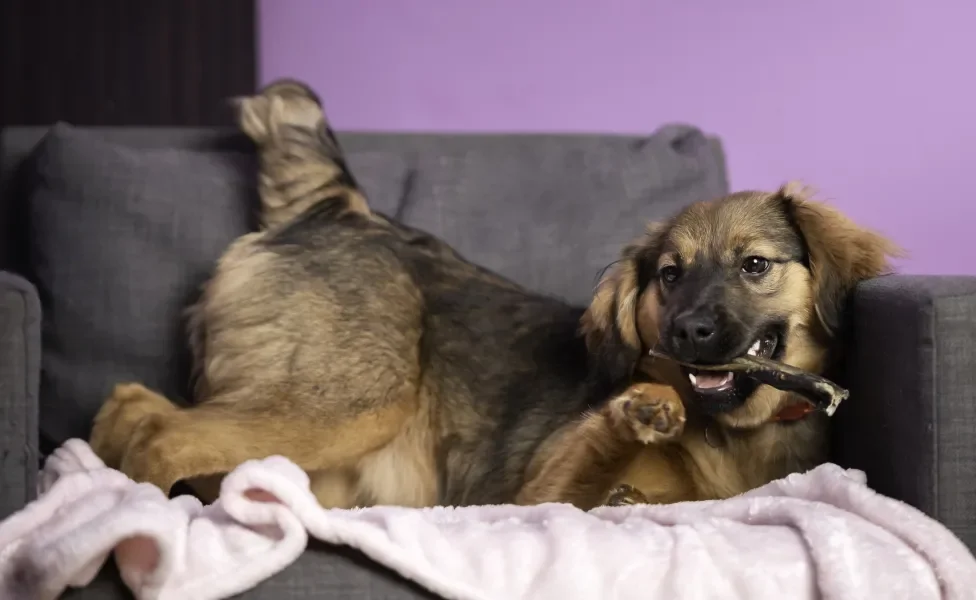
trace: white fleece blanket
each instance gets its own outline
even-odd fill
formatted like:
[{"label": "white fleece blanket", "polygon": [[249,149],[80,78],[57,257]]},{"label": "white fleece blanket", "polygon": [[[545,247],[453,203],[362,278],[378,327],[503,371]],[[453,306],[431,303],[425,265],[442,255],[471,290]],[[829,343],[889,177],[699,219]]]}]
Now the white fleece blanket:
[{"label": "white fleece blanket", "polygon": [[207,507],[188,496],[168,500],[156,487],[136,483],[105,466],[82,440],[70,440],[49,458],[42,473],[41,497],[0,524],[0,599],[54,599],[69,586],[86,586],[113,552],[126,584],[138,599],[218,599],[239,593],[288,566],[305,549],[309,534],[324,541],[351,546],[445,598],[462,600],[707,598],[780,599],[967,599],[976,597],[976,559],[946,528],[907,505],[874,493],[866,486],[862,473],[828,465],[781,480],[734,499],[661,506],[602,508],[586,513],[565,505],[408,509],[381,507],[357,510],[322,510],[309,491],[307,476],[286,458],[274,457],[241,465],[224,480],[219,501]]}]

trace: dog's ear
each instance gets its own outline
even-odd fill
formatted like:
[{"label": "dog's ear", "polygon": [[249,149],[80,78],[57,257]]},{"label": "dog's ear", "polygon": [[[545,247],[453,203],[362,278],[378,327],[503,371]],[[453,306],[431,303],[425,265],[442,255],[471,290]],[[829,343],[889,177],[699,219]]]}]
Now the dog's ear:
[{"label": "dog's ear", "polygon": [[808,266],[811,273],[815,297],[815,310],[819,321],[828,336],[834,336],[842,325],[846,305],[852,292],[859,282],[890,273],[892,268],[888,259],[904,256],[903,251],[895,243],[876,232],[858,225],[838,210],[824,203],[812,200],[810,192],[798,183],[792,182],[783,186],[777,193],[777,198],[788,217],[800,233],[806,246]]},{"label": "dog's ear", "polygon": [[652,224],[641,238],[623,249],[621,257],[606,270],[599,280],[591,303],[581,319],[581,328],[589,353],[612,382],[623,381],[631,377],[641,357],[644,342],[639,331],[638,312],[642,296],[653,282],[661,242],[666,227],[662,224]]}]

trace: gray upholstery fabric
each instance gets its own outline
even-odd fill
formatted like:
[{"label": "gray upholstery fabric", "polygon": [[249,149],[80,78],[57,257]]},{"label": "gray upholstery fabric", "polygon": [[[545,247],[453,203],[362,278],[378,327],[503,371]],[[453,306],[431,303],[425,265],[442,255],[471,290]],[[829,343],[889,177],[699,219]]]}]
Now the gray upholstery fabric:
[{"label": "gray upholstery fabric", "polygon": [[[670,181],[678,186],[674,193],[699,199],[728,189],[724,152],[720,140],[685,126],[666,126],[654,136],[612,136],[573,134],[452,134],[339,132],[338,136],[357,178],[369,192],[372,205],[382,212],[403,217],[407,211],[417,214],[416,207],[406,206],[418,199],[432,207],[427,214],[416,217],[436,224],[432,232],[445,237],[458,237],[459,231],[441,231],[429,213],[450,202],[435,202],[412,190],[419,164],[435,164],[442,159],[471,166],[473,156],[539,154],[532,148],[546,147],[555,151],[555,158],[549,159],[550,167],[568,155],[590,160],[600,156],[600,147],[605,146],[622,155],[647,155],[653,148],[658,151],[648,169],[661,172],[663,182]],[[24,170],[21,166],[48,131],[48,127],[14,127],[0,131],[0,268],[20,271],[26,267],[27,236],[23,225]],[[85,129],[108,141],[135,149],[167,148],[210,153],[251,153],[252,145],[244,135],[233,129],[100,127]],[[404,198],[396,197],[405,190],[397,189],[392,196],[388,194],[390,173],[376,167],[384,164],[384,160],[356,160],[359,155],[390,155],[408,164],[408,178]],[[526,162],[515,180],[506,184],[532,184],[540,179],[536,163]],[[672,202],[661,200],[661,192],[669,191],[665,183],[653,189],[658,201],[643,217],[654,218]],[[677,169],[698,182],[672,178],[670,169]],[[592,282],[592,273],[578,276],[588,287]],[[618,176],[609,185],[619,187],[628,183]],[[594,176],[606,175],[605,165],[592,170]],[[641,188],[627,193],[627,198],[640,198]],[[609,191],[596,193],[595,200],[610,198]],[[626,231],[639,231],[641,225],[633,222]],[[443,181],[445,172],[440,168],[434,175]],[[528,204],[544,204],[542,199],[533,198]],[[595,240],[610,247],[612,240]],[[592,265],[602,262],[600,257],[592,259]],[[458,180],[449,178],[447,182],[454,186]],[[607,211],[607,219],[619,205]],[[640,174],[638,181],[646,181],[646,176]]]},{"label": "gray upholstery fabric", "polygon": [[34,289],[27,281],[10,273],[0,272],[0,521],[19,509],[34,496],[36,487],[38,419],[38,378],[40,370],[40,330],[41,316],[39,303]]},{"label": "gray upholstery fabric", "polygon": [[[30,182],[30,158],[40,150],[39,144],[50,131],[51,127],[16,127],[4,129],[0,135],[0,239],[0,269],[24,272],[27,263],[28,233],[26,225],[27,192]],[[98,128],[98,135],[104,139],[134,148],[168,148],[210,153],[251,153],[252,147],[245,136],[229,134],[226,130],[165,128],[130,129],[126,128]]]},{"label": "gray upholstery fabric", "polygon": [[576,304],[586,304],[591,297],[593,286],[601,271],[619,256],[621,248],[641,235],[649,221],[664,219],[691,202],[718,197],[727,192],[724,169],[701,132],[689,127],[672,126],[661,129],[650,138],[639,140],[581,137],[570,141],[558,138],[545,138],[526,143],[503,138],[463,148],[422,154],[414,181],[398,216],[408,224],[442,237],[464,256],[529,288],[550,293]]},{"label": "gray upholstery fabric", "polygon": [[833,461],[866,471],[869,485],[881,493],[904,500],[944,523],[971,548],[976,548],[976,277],[888,276],[862,284],[855,295],[852,338],[844,371],[852,397],[840,407],[834,419]]},{"label": "gray upholstery fabric", "polygon": [[[25,200],[30,184],[31,156],[40,150],[40,143],[51,131],[51,127],[13,127],[0,130],[0,269],[20,272],[26,269],[28,238],[25,224],[27,204]],[[171,128],[73,127],[59,123],[62,129],[69,128],[96,136],[103,141],[132,150],[164,150],[223,155],[252,155],[254,148],[250,140],[236,129],[212,128]],[[369,195],[373,206],[384,212],[394,212],[400,200],[404,170],[403,158],[411,144],[395,144],[395,148],[385,149],[386,142],[403,137],[378,134],[345,134],[360,143],[350,153],[349,162]],[[422,144],[427,136],[405,136]]]}]

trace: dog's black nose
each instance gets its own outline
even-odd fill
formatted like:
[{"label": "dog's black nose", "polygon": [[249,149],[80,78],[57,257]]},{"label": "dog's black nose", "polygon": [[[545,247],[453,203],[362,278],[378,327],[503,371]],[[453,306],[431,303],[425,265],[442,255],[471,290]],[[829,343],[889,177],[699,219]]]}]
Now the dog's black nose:
[{"label": "dog's black nose", "polygon": [[672,339],[673,351],[677,358],[687,362],[706,361],[711,360],[716,354],[718,324],[716,317],[709,312],[701,311],[690,311],[677,316],[673,322]]}]

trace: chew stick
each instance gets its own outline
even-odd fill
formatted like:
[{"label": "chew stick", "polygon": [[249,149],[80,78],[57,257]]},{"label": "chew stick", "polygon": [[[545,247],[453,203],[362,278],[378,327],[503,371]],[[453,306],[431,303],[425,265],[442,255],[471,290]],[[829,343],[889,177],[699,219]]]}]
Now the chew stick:
[{"label": "chew stick", "polygon": [[800,394],[816,408],[824,411],[828,416],[832,416],[841,402],[849,397],[849,391],[821,376],[801,370],[795,367],[765,358],[749,355],[739,357],[726,364],[718,365],[700,365],[682,362],[652,348],[648,354],[655,358],[665,359],[690,368],[703,371],[737,372],[745,375],[759,382],[781,390]]}]

